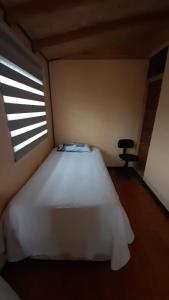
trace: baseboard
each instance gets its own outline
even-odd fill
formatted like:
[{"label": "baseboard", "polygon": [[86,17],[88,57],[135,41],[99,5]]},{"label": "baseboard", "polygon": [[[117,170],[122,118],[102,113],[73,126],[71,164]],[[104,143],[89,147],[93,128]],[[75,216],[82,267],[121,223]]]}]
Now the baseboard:
[{"label": "baseboard", "polygon": [[169,211],[167,209],[159,199],[154,193],[151,189],[143,179],[137,171],[137,170],[133,168],[133,172],[138,180],[148,191],[151,195],[153,199],[160,208],[163,213],[167,216],[169,217]]},{"label": "baseboard", "polygon": [[[132,173],[137,179],[147,190],[151,195],[153,199],[159,207],[164,214],[168,217],[169,217],[169,211],[167,209],[159,199],[154,193],[151,189],[146,183],[140,175],[135,168],[131,167],[128,167],[130,171],[130,173]],[[112,169],[117,170],[121,168],[121,169],[125,167],[113,167],[111,166],[106,168],[109,170],[110,168],[110,170]]]},{"label": "baseboard", "polygon": [[[126,167],[123,166],[107,166],[107,169],[116,169],[114,170],[118,169],[122,169]],[[134,170],[134,168],[129,166],[128,168],[127,166],[128,169],[133,170]]]}]

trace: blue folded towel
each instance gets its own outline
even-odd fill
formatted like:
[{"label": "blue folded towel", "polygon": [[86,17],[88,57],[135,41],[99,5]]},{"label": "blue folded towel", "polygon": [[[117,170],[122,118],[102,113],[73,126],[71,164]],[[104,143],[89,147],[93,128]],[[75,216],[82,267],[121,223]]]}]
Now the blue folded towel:
[{"label": "blue folded towel", "polygon": [[57,151],[66,152],[89,152],[91,151],[89,146],[85,144],[77,144],[72,143],[70,144],[61,144],[57,147]]}]

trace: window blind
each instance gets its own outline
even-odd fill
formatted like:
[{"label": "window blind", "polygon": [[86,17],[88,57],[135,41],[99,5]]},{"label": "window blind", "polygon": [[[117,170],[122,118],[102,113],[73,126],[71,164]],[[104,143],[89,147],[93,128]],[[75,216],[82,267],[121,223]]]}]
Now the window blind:
[{"label": "window blind", "polygon": [[[0,91],[3,97],[7,119],[11,137],[15,160],[19,159],[47,137],[47,125],[43,85],[41,68],[37,63],[33,56],[20,46],[0,28],[1,37],[3,46],[0,49]],[[5,54],[5,46],[7,50]]]}]

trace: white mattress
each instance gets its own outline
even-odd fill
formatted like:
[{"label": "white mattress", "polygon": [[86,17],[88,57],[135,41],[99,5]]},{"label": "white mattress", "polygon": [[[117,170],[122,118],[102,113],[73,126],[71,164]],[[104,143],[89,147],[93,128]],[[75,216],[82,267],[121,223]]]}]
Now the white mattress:
[{"label": "white mattress", "polygon": [[119,199],[105,166],[101,155],[98,149],[93,149],[93,151],[86,153],[58,153],[55,148],[46,160],[32,177],[17,194],[10,203],[3,216],[3,225],[7,248],[7,256],[9,261],[17,261],[27,257],[57,259],[76,259],[99,260],[111,259],[111,268],[117,270],[126,264],[130,257],[128,246],[132,241],[134,236],[126,214],[120,203]]}]

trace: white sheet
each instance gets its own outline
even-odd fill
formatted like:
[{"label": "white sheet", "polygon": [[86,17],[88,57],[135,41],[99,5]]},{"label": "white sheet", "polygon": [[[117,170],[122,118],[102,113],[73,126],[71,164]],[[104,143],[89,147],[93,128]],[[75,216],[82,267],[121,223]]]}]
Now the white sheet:
[{"label": "white sheet", "polygon": [[97,148],[88,153],[58,153],[55,148],[46,160],[32,177],[19,192],[10,203],[3,216],[4,227],[7,249],[8,261],[17,261],[28,257],[58,259],[76,259],[99,260],[111,259],[111,267],[115,270],[119,269],[126,264],[130,257],[128,246],[132,241],[134,236],[126,214],[121,205],[116,192],[103,161],[102,156]]}]

